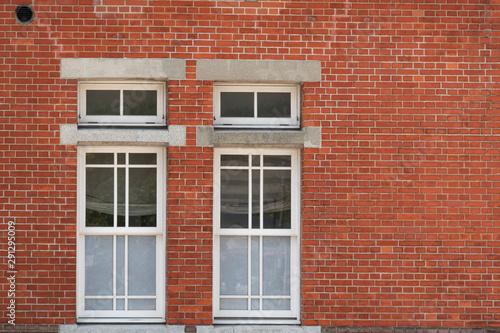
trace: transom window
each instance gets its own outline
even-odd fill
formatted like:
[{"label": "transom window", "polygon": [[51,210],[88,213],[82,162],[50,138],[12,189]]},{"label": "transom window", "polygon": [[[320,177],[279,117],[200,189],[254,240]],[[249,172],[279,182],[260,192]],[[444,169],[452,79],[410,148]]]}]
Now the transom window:
[{"label": "transom window", "polygon": [[292,127],[299,127],[300,123],[298,108],[299,88],[297,85],[246,85],[216,84],[214,87],[214,126],[249,127],[264,127],[269,128]]},{"label": "transom window", "polygon": [[164,322],[164,269],[165,251],[163,231],[164,217],[164,150],[159,148],[90,148],[79,148],[78,201],[79,236],[78,241],[78,320],[82,322],[148,321],[153,322]]},{"label": "transom window", "polygon": [[115,83],[107,82],[79,82],[79,125],[166,125],[165,113],[166,109],[165,94],[165,83],[145,81],[135,81],[133,82],[119,82]]},{"label": "transom window", "polygon": [[265,323],[294,323],[298,322],[299,304],[299,281],[298,218],[299,214],[298,171],[298,152],[289,150],[243,150],[217,149],[215,155],[214,218],[215,251],[214,260],[214,323],[238,323],[242,322]]}]

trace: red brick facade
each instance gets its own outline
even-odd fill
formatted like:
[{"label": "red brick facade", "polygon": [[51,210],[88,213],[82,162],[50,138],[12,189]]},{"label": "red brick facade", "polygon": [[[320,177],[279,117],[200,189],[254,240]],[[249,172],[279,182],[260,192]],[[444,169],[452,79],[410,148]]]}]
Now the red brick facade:
[{"label": "red brick facade", "polygon": [[[168,147],[166,245],[166,323],[174,325],[212,325],[212,248],[213,148],[196,146],[196,127],[213,125],[213,81],[197,80],[196,67],[198,59],[316,60],[321,62],[321,82],[305,82],[301,88],[302,127],[321,127],[321,146],[301,149],[301,325],[383,327],[500,327],[500,4],[497,0],[341,1],[305,0],[272,1],[94,0],[0,0],[0,174],[1,270],[7,272],[8,221],[16,222],[16,324],[23,325],[75,324],[76,317],[76,258],[77,146],[60,144],[60,125],[77,123],[77,79],[60,79],[61,58],[186,58],[186,80],[168,80],[168,125],[186,126],[186,145]],[[4,273],[0,289],[0,316],[5,324],[8,318],[8,273]],[[14,19],[17,5],[32,4],[36,19],[25,26]]]}]

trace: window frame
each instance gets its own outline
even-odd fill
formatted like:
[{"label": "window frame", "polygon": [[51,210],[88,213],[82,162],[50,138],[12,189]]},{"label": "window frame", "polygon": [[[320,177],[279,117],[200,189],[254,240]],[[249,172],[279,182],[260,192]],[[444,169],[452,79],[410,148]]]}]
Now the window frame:
[{"label": "window frame", "polygon": [[[136,81],[78,81],[78,125],[83,126],[162,126],[166,126],[166,82],[156,81],[134,80]],[[155,116],[143,116],[123,115],[123,91],[128,89],[133,90],[153,90],[157,91],[157,112]],[[120,115],[87,115],[86,112],[87,99],[86,92],[89,90],[120,90]]]},{"label": "window frame", "polygon": [[[215,148],[214,153],[214,238],[213,279],[213,318],[215,324],[300,324],[300,189],[300,152],[295,149],[249,149]],[[250,223],[247,228],[221,228],[220,216],[221,208],[221,189],[219,185],[221,181],[221,155],[291,155],[291,224],[290,229],[266,229],[262,227],[253,229]],[[290,237],[290,310],[220,310],[221,252],[221,236],[246,236],[249,243],[252,237],[259,236],[262,245],[262,238],[269,236],[283,236]],[[260,266],[263,259],[262,252],[259,256]],[[255,296],[247,294],[245,298],[250,299]],[[249,188],[249,203],[251,203],[251,192]],[[247,170],[255,170],[250,164]],[[262,164],[259,168],[266,169]],[[261,293],[259,298],[265,298]],[[249,257],[251,251],[247,250]],[[249,279],[251,273],[247,272]]]},{"label": "window frame", "polygon": [[[165,309],[166,295],[165,282],[166,238],[165,234],[166,202],[166,153],[165,148],[159,147],[78,147],[77,176],[77,270],[77,323],[128,323],[132,322],[165,323]],[[156,306],[156,310],[129,310],[120,312],[120,310],[85,310],[85,240],[85,236],[113,236],[113,245],[115,250],[116,236],[156,236],[155,251]],[[114,153],[114,164],[110,165],[115,171],[118,167],[116,153],[157,153],[156,177],[156,210],[157,222],[155,227],[117,227],[115,218],[115,227],[89,227],[85,225],[86,195],[86,156],[88,152],[95,153]],[[113,276],[116,275],[115,251],[112,255],[113,267]],[[116,170],[113,181],[116,185]],[[116,192],[114,195],[116,201]]]},{"label": "window frame", "polygon": [[[253,84],[231,83],[214,83],[214,127],[227,128],[225,127],[236,128],[300,128],[300,86],[297,84]],[[221,92],[250,92],[254,93],[254,117],[221,117]],[[279,93],[281,92],[290,93],[290,117],[263,117],[259,118],[257,115],[257,94],[262,92],[274,92]]]}]

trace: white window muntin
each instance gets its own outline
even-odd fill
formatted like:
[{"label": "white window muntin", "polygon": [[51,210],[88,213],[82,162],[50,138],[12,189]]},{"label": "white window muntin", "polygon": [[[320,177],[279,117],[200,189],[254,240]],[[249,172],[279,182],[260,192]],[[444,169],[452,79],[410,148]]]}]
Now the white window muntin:
[{"label": "white window muntin", "polygon": [[[291,84],[236,84],[216,83],[214,86],[214,127],[226,127],[247,128],[251,127],[274,128],[300,128],[299,97],[299,86]],[[253,104],[254,108],[252,117],[224,117],[221,113],[221,92],[232,92],[253,93]],[[266,93],[264,92],[277,93],[290,93],[290,117],[258,117],[258,102],[257,100],[258,93]]]},{"label": "white window muntin", "polygon": [[[293,324],[299,323],[300,301],[300,292],[299,217],[300,212],[299,203],[300,198],[299,191],[299,168],[298,151],[281,149],[267,150],[221,148],[216,150],[214,154],[214,177],[215,181],[214,192],[214,307],[214,323],[264,323],[271,324],[282,323]],[[262,224],[259,228],[254,228],[249,220],[248,228],[221,228],[220,216],[221,210],[221,170],[227,169],[236,170],[265,169],[272,170],[291,170],[291,225],[289,229],[265,229]],[[290,267],[290,295],[277,295],[273,296],[263,295],[262,289],[263,279],[263,242],[266,237],[276,239],[280,237],[284,239],[289,239],[290,249],[289,263]],[[221,244],[225,236],[227,240],[234,236],[235,241],[238,237],[243,243],[247,243],[247,269],[248,279],[247,283],[248,289],[246,295],[221,295]],[[263,167],[261,162],[259,167],[247,166],[221,166],[221,155],[261,155],[261,160],[263,155],[291,155],[291,167],[268,166]],[[252,276],[251,270],[252,262],[252,245],[257,241],[259,245],[259,280],[261,285],[258,295],[252,294],[251,280]],[[238,299],[246,298],[248,310],[221,310],[221,299]],[[290,308],[286,310],[262,310],[263,300],[278,299],[290,299]],[[251,310],[253,302],[259,302],[259,310]],[[260,186],[261,193],[260,212],[262,217],[262,192],[264,187]],[[252,200],[250,192],[248,201]]]},{"label": "white window muntin", "polygon": [[[113,82],[87,81],[81,81],[78,85],[78,121],[79,125],[89,125],[93,126],[104,125],[128,126],[132,125],[151,126],[166,125],[166,84],[163,82],[141,81]],[[87,115],[87,91],[100,91],[110,90],[115,91],[119,91],[120,100],[119,105],[119,115]],[[124,115],[124,90],[141,91],[148,91],[146,90],[156,91],[156,115]],[[135,102],[140,104],[140,100]]]},{"label": "white window muntin", "polygon": [[[161,148],[129,147],[79,147],[78,152],[78,228],[77,251],[77,317],[79,322],[165,322],[165,246],[164,227],[165,180],[164,176],[165,166],[165,150]],[[127,153],[127,167],[135,167],[128,164],[128,153],[149,153],[156,154],[156,165],[147,167],[156,168],[156,198],[156,227],[116,227],[116,217],[114,227],[85,227],[86,183],[85,175],[87,166],[96,167],[96,165],[86,165],[86,154],[90,153],[114,153],[114,164],[104,166],[116,169],[117,165],[117,155],[121,153]],[[98,241],[108,240],[108,249],[112,249],[111,257],[107,260],[113,263],[108,269],[112,271],[109,283],[113,293],[105,295],[86,295],[86,269],[89,264],[89,259],[86,255],[86,243]],[[156,270],[149,274],[152,279],[154,275],[154,295],[140,295],[127,292],[130,283],[139,284],[129,279],[130,274],[129,265],[129,240],[144,240],[149,238],[149,250],[154,249],[155,260],[149,263]],[[111,300],[114,310],[90,310],[85,308],[86,300]],[[117,310],[119,301],[122,307],[127,307],[130,302],[153,300],[154,309],[128,310]],[[122,284],[123,291],[121,295],[117,293],[118,260],[117,255],[118,242],[122,244]],[[114,214],[116,215],[116,191],[115,192]],[[143,273],[136,271],[135,275]],[[116,170],[113,177],[116,179]],[[138,262],[138,256],[134,260]]]}]

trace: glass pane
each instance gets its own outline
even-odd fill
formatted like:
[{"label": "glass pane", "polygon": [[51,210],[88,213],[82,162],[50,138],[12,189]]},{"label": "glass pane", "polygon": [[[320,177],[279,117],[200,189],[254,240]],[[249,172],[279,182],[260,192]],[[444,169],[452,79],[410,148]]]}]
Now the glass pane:
[{"label": "glass pane", "polygon": [[114,170],[110,168],[87,168],[86,171],[86,226],[95,226],[112,227],[114,224],[113,215],[114,217]]},{"label": "glass pane", "polygon": [[226,299],[222,298],[221,300],[220,298],[220,310],[247,310],[248,308],[248,301],[245,297],[245,299]]},{"label": "glass pane", "polygon": [[291,166],[291,156],[289,155],[265,155],[264,158],[264,166],[273,166],[280,167]]},{"label": "glass pane", "polygon": [[125,164],[126,160],[125,157],[125,153],[118,153],[117,156],[117,163],[120,164]]},{"label": "glass pane", "polygon": [[156,236],[128,236],[128,295],[147,296],[152,296],[156,295]]},{"label": "glass pane", "polygon": [[151,116],[155,116],[157,113],[157,90],[123,90],[123,115]]},{"label": "glass pane", "polygon": [[260,308],[260,304],[259,299],[252,299],[251,302],[251,310],[259,310]]},{"label": "glass pane", "polygon": [[125,300],[123,299],[117,299],[116,302],[116,310],[125,310]]},{"label": "glass pane", "polygon": [[258,117],[274,117],[278,118],[287,117],[289,118],[291,115],[291,93],[263,92],[257,93],[258,105]]},{"label": "glass pane", "polygon": [[263,191],[264,201],[263,205],[264,217],[264,228],[273,229],[291,229],[291,170],[264,170],[264,187]]},{"label": "glass pane", "polygon": [[129,156],[129,164],[134,165],[156,165],[157,161],[157,154],[155,153],[130,153]]},{"label": "glass pane", "polygon": [[156,168],[129,168],[129,226],[136,227],[156,227],[157,195],[156,191],[157,185],[157,172]]},{"label": "glass pane", "polygon": [[112,153],[86,153],[86,164],[114,164],[114,154]]},{"label": "glass pane", "polygon": [[221,92],[221,117],[254,117],[254,92]]},{"label": "glass pane", "polygon": [[220,295],[248,295],[248,238],[244,236],[222,236],[220,239]]},{"label": "glass pane", "polygon": [[111,299],[86,299],[85,302],[85,310],[113,310],[113,300]]},{"label": "glass pane", "polygon": [[221,194],[220,217],[221,228],[248,228],[248,214],[249,207],[248,198],[249,194],[248,177],[248,170],[236,170],[221,170]]},{"label": "glass pane", "polygon": [[156,300],[154,299],[129,299],[128,302],[128,310],[156,310]]},{"label": "glass pane", "polygon": [[252,155],[252,166],[260,166],[260,157],[262,156],[258,155]]},{"label": "glass pane", "polygon": [[116,236],[116,295],[123,296],[125,295],[125,236]]},{"label": "glass pane", "polygon": [[113,236],[85,236],[85,296],[107,296],[113,294]]},{"label": "glass pane", "polygon": [[251,239],[251,295],[260,295],[260,259],[260,237],[254,235]]},{"label": "glass pane", "polygon": [[290,237],[263,237],[263,294],[268,296],[273,295],[290,295]]},{"label": "glass pane", "polygon": [[263,310],[290,310],[290,299],[263,299]]},{"label": "glass pane", "polygon": [[86,114],[92,116],[106,116],[110,115],[115,116],[120,116],[120,90],[86,90]]},{"label": "glass pane", "polygon": [[125,227],[125,217],[126,213],[125,206],[125,195],[126,197],[125,188],[126,190],[125,168],[118,168],[117,171],[117,227]]},{"label": "glass pane", "polygon": [[248,166],[248,155],[221,155],[221,166]]},{"label": "glass pane", "polygon": [[252,173],[252,228],[257,229],[261,228],[260,227],[260,170],[253,170]]}]

